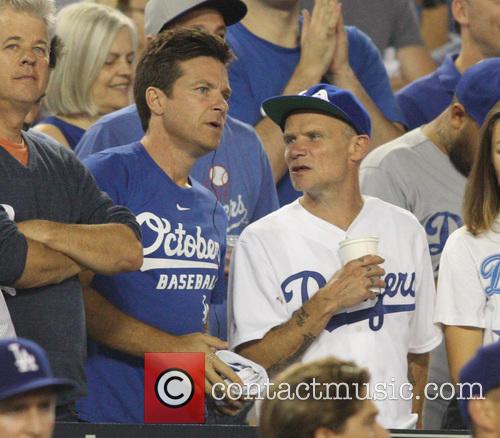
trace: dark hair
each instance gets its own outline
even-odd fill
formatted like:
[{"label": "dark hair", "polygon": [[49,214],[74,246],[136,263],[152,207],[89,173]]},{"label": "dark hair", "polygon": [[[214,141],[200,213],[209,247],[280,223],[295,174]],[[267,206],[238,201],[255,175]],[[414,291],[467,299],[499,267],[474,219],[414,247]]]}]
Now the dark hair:
[{"label": "dark hair", "polygon": [[466,185],[463,210],[464,223],[471,234],[477,235],[491,229],[500,210],[500,189],[492,158],[493,138],[493,129],[496,123],[499,123],[500,117],[500,101],[489,112],[482,127],[481,134],[481,140],[479,148],[476,153],[474,163]]},{"label": "dark hair", "polygon": [[[260,426],[261,437],[270,438],[289,438],[312,437],[318,428],[324,427],[337,432],[342,432],[348,419],[360,409],[360,405],[367,393],[370,375],[366,369],[356,366],[353,362],[343,361],[331,357],[311,362],[296,364],[284,371],[274,379],[269,396],[263,402],[261,411]],[[278,393],[285,388],[297,397],[280,398]]]},{"label": "dark hair", "polygon": [[220,38],[200,29],[179,28],[162,32],[152,40],[139,62],[137,67],[134,88],[134,96],[138,112],[144,132],[148,127],[151,113],[146,101],[145,94],[148,87],[157,87],[170,98],[175,81],[184,74],[183,73],[180,63],[197,57],[211,57],[226,65],[233,59],[233,55],[228,45]]}]

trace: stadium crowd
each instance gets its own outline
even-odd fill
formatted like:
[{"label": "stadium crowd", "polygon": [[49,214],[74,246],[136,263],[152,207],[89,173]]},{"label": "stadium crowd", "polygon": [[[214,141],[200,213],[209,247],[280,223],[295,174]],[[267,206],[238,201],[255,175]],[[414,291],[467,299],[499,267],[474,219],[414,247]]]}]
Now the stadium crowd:
[{"label": "stadium crowd", "polygon": [[[144,423],[145,353],[204,353],[205,419],[212,424],[258,424],[263,437],[388,436],[387,429],[471,429],[476,437],[500,437],[500,2],[494,0],[84,0],[57,4],[52,0],[0,0],[0,437],[51,436],[55,421],[102,423]],[[316,400],[253,400],[249,397],[216,397],[215,388],[246,384],[240,365],[297,389],[314,381],[367,387],[354,398],[328,401],[324,393]],[[347,259],[348,247],[368,240],[378,245]],[[484,392],[469,391],[463,398],[454,391],[464,382],[479,384]],[[396,388],[396,397],[375,397],[377,385]],[[399,390],[411,386],[409,398]]]}]

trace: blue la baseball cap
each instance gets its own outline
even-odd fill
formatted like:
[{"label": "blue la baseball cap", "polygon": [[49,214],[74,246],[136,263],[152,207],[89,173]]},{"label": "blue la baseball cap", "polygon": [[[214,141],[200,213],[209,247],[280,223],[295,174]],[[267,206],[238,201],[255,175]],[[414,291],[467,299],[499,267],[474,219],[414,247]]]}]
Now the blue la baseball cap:
[{"label": "blue la baseball cap", "polygon": [[480,348],[476,354],[470,361],[465,364],[460,373],[459,380],[459,384],[460,392],[457,397],[461,414],[466,421],[470,426],[470,418],[468,412],[468,400],[477,396],[485,397],[488,391],[500,386],[500,342],[496,342],[485,347]]},{"label": "blue la baseball cap", "polygon": [[500,57],[494,57],[482,60],[471,67],[464,72],[455,89],[455,95],[458,100],[464,107],[468,115],[476,121],[481,126],[490,110],[500,99]]},{"label": "blue la baseball cap", "polygon": [[326,114],[339,119],[347,123],[359,134],[371,135],[371,123],[369,115],[362,103],[349,91],[337,87],[333,85],[321,83],[314,86],[296,95],[289,95],[273,97],[264,101],[262,107],[266,115],[283,129],[287,118],[292,112],[309,110],[316,111]]},{"label": "blue la baseball cap", "polygon": [[44,388],[52,388],[56,391],[73,388],[75,386],[70,380],[54,377],[45,351],[37,344],[29,340],[21,338],[12,338],[0,340],[0,400],[2,400],[34,390]]}]

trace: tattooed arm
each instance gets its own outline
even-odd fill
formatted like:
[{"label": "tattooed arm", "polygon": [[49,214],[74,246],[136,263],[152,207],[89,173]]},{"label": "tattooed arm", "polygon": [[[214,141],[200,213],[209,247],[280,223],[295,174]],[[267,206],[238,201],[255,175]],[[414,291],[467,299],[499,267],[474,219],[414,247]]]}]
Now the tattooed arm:
[{"label": "tattooed arm", "polygon": [[374,296],[369,287],[382,287],[386,285],[380,277],[384,275],[384,271],[379,265],[384,260],[377,256],[366,256],[359,259],[351,261],[338,271],[324,287],[318,290],[314,296],[293,313],[288,321],[268,331],[262,339],[247,342],[237,347],[238,353],[262,365],[272,374],[277,372],[294,362],[300,357],[323,330],[333,314],[338,311],[355,305]]}]

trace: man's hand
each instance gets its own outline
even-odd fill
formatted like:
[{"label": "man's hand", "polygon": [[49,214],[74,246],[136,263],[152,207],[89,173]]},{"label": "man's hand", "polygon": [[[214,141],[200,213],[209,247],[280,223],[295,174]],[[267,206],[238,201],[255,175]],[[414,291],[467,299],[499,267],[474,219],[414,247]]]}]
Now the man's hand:
[{"label": "man's hand", "polygon": [[333,56],[336,50],[337,40],[336,36],[337,32],[339,18],[341,18],[341,6],[337,0],[317,0],[311,14],[306,10],[303,11],[303,25],[300,44],[301,48],[300,66],[313,70],[320,77],[326,73],[332,61]]},{"label": "man's hand", "polygon": [[[219,383],[218,387],[222,388],[226,388],[226,384],[224,381],[225,377],[232,382],[243,385],[243,383],[233,370],[224,362],[219,359],[215,354],[216,350],[227,348],[227,342],[223,341],[218,338],[202,333],[194,333],[180,336],[179,335],[174,351],[183,352],[205,352],[205,394],[212,396],[213,385]],[[225,398],[228,403],[232,404],[232,400]],[[227,391],[221,390],[225,392],[227,395]]]},{"label": "man's hand", "polygon": [[385,281],[381,278],[385,274],[385,270],[379,266],[384,260],[382,257],[374,255],[367,255],[355,260],[350,261],[339,270],[334,275],[322,289],[317,293],[322,295],[319,297],[324,300],[328,308],[328,313],[333,313],[356,305],[368,299],[374,299],[378,294],[371,289],[380,288],[385,288]]}]

